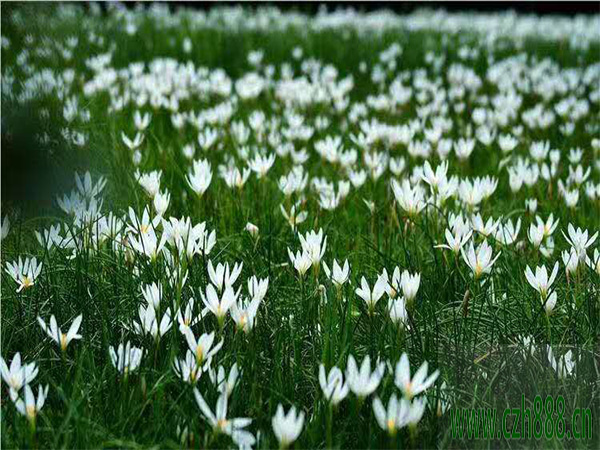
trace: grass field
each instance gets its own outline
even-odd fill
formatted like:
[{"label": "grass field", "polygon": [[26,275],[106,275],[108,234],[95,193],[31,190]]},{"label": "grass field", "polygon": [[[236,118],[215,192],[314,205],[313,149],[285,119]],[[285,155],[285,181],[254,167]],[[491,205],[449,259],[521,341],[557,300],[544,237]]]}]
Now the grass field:
[{"label": "grass field", "polygon": [[[136,7],[2,4],[2,266],[1,291],[2,447],[77,448],[232,448],[487,448],[491,447],[598,448],[600,428],[600,43],[600,16],[538,18],[510,13],[482,15],[421,11],[402,17],[391,13],[321,12],[314,16],[268,8],[214,8],[207,11],[144,5]],[[479,431],[456,434],[465,408],[496,415],[490,423],[478,415]],[[502,422],[504,409],[523,406],[531,409],[533,429],[524,430],[516,414]],[[527,438],[515,440],[514,423]]]}]

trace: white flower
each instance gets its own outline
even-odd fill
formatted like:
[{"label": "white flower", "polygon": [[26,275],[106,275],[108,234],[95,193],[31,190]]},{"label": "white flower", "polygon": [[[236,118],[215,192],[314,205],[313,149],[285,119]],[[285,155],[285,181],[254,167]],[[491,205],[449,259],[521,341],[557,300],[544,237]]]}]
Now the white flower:
[{"label": "white flower", "polygon": [[456,156],[459,160],[464,161],[468,159],[473,151],[474,150],[475,142],[473,139],[465,139],[461,138],[454,143],[454,148]]},{"label": "white flower", "polygon": [[134,113],[134,122],[135,126],[138,131],[143,131],[149,126],[151,118],[151,114],[147,112],[142,115],[138,109]]},{"label": "white flower", "polygon": [[219,292],[222,292],[224,288],[233,287],[233,285],[237,280],[243,268],[243,262],[239,264],[235,263],[232,270],[230,268],[229,263],[224,264],[218,263],[215,269],[211,260],[209,260],[208,267],[208,272],[211,282]]},{"label": "white flower", "polygon": [[126,135],[122,131],[121,136],[122,140],[125,145],[131,150],[135,150],[136,149],[142,144],[144,139],[144,135],[138,132],[135,136],[133,140],[132,140]]},{"label": "white flower", "polygon": [[113,365],[121,374],[127,374],[134,371],[139,367],[143,353],[142,349],[135,347],[131,347],[129,340],[125,346],[121,342],[116,351],[111,345],[109,348],[109,354]]},{"label": "white flower", "polygon": [[0,357],[0,367],[2,378],[9,388],[9,392],[10,396],[13,401],[17,398],[20,389],[34,380],[38,373],[38,368],[35,362],[22,365],[21,362],[21,356],[18,351],[13,358],[9,368],[4,359]]},{"label": "white flower", "polygon": [[153,203],[156,212],[158,216],[163,216],[169,206],[170,200],[170,194],[167,190],[163,193],[157,192],[154,197]]},{"label": "white flower", "polygon": [[225,395],[229,397],[232,393],[237,383],[239,372],[237,363],[234,363],[230,370],[229,375],[225,378],[225,371],[224,366],[220,365],[217,370],[211,368],[208,370],[209,376],[211,381],[218,391]]},{"label": "white flower", "polygon": [[188,173],[187,180],[191,188],[197,195],[202,196],[206,192],[212,180],[212,172],[210,163],[205,159],[200,160],[193,161],[193,169]]},{"label": "white flower", "polygon": [[395,299],[401,289],[400,285],[401,283],[401,275],[399,267],[396,266],[393,271],[391,281],[390,279],[387,270],[384,268],[380,276],[386,280],[386,292],[391,299]]},{"label": "white flower", "polygon": [[588,240],[588,230],[583,230],[580,228],[575,229],[572,224],[568,224],[568,238],[563,231],[563,235],[567,241],[573,248],[581,261],[585,261],[587,256],[586,252],[587,248],[591,246],[596,240],[598,236],[598,232],[594,233]]},{"label": "white flower", "polygon": [[412,188],[408,179],[403,180],[402,184],[399,184],[394,178],[392,181],[392,188],[395,198],[399,205],[405,212],[411,216],[418,215],[426,205],[424,198],[423,189],[418,185],[413,186]]},{"label": "white flower", "polygon": [[548,344],[547,349],[547,354],[548,360],[552,368],[556,371],[559,378],[562,379],[566,378],[572,375],[576,365],[576,361],[573,357],[571,350],[567,351],[562,357],[556,358],[555,357],[552,349]]},{"label": "white flower", "polygon": [[510,153],[518,144],[518,140],[510,134],[500,134],[498,137],[498,144],[500,148],[503,153]]},{"label": "white flower", "polygon": [[239,295],[241,288],[236,293],[231,286],[227,285],[224,290],[221,299],[212,284],[208,284],[206,288],[206,296],[201,292],[200,292],[202,300],[208,310],[214,314],[221,324],[229,310],[235,303]]},{"label": "white flower", "polygon": [[266,295],[268,289],[269,283],[269,278],[259,279],[254,275],[248,279],[247,283],[248,293],[250,298],[262,300]]},{"label": "white flower", "polygon": [[567,274],[572,275],[576,273],[579,263],[579,258],[575,250],[571,249],[570,251],[564,250],[562,253],[562,258],[565,268]]},{"label": "white flower", "polygon": [[313,265],[318,266],[320,263],[320,261],[323,256],[326,249],[327,241],[327,237],[323,235],[323,230],[319,228],[319,232],[311,231],[307,232],[305,236],[299,235],[299,237],[303,251],[303,253],[307,253],[310,257]]},{"label": "white flower", "polygon": [[259,232],[259,228],[255,225],[249,222],[246,223],[245,229],[251,236],[255,238],[258,236]]},{"label": "white flower", "polygon": [[63,247],[63,239],[60,235],[60,225],[59,224],[55,225],[51,225],[49,229],[42,230],[41,232],[35,230],[36,237],[41,246],[48,250],[52,249],[55,246],[59,247]]},{"label": "white flower", "polygon": [[279,180],[278,185],[283,194],[288,197],[295,193],[299,194],[303,192],[308,182],[308,174],[304,173],[304,170],[302,166],[296,166],[290,171],[288,175],[281,176]]},{"label": "white flower", "polygon": [[161,220],[161,216],[156,216],[151,220],[148,208],[144,208],[141,219],[137,216],[134,210],[130,206],[129,211],[129,216],[131,223],[127,226],[127,231],[134,234],[142,234],[140,235],[148,234],[151,230],[156,228],[159,224]]},{"label": "white flower", "polygon": [[106,184],[106,180],[103,176],[99,178],[96,184],[93,183],[90,172],[89,171],[84,174],[83,178],[80,178],[79,174],[75,171],[75,178],[76,186],[79,192],[83,197],[90,198],[94,197],[101,193],[104,188]]},{"label": "white flower", "polygon": [[346,376],[349,387],[352,392],[360,398],[365,398],[376,390],[384,374],[385,369],[385,365],[382,361],[376,366],[375,370],[371,373],[371,366],[370,357],[367,355],[364,359],[359,370],[353,355],[350,355],[347,362]]},{"label": "white flower", "polygon": [[555,246],[554,241],[552,237],[548,237],[543,245],[540,246],[539,249],[540,252],[544,257],[549,258],[551,257],[554,251]]},{"label": "white flower", "polygon": [[194,389],[194,395],[199,408],[207,421],[213,428],[217,432],[229,435],[236,443],[240,442],[244,445],[249,446],[254,445],[255,439],[253,435],[244,429],[251,424],[252,419],[248,418],[239,418],[227,419],[227,413],[228,399],[226,394],[222,392],[217,401],[216,408],[214,414],[196,387]]},{"label": "white flower", "polygon": [[355,293],[361,298],[365,301],[369,309],[370,313],[372,313],[377,303],[386,291],[388,285],[388,281],[386,276],[382,276],[380,275],[377,280],[372,290],[371,290],[365,277],[363,276],[361,279],[361,286],[355,289]]},{"label": "white flower", "polygon": [[378,396],[373,401],[373,409],[377,422],[381,428],[392,436],[396,435],[397,430],[407,425],[407,421],[409,410],[409,403],[406,399],[398,400],[395,394],[392,394],[389,401],[387,411]]},{"label": "white flower", "polygon": [[38,396],[36,401],[32,390],[30,386],[26,384],[24,391],[24,400],[18,398],[15,403],[15,407],[20,414],[27,417],[31,422],[35,422],[36,416],[43,407],[48,394],[49,387],[47,384],[43,389],[42,385],[38,387]]},{"label": "white flower", "polygon": [[172,365],[177,376],[183,380],[183,381],[193,385],[199,380],[203,372],[207,371],[210,365],[210,361],[208,361],[202,366],[198,365],[194,354],[192,351],[188,350],[184,359],[175,359]]},{"label": "white flower", "polygon": [[600,275],[600,251],[597,249],[594,250],[593,258],[587,257],[586,260],[586,264],[599,275]]},{"label": "white flower", "polygon": [[559,265],[557,261],[554,266],[551,274],[548,279],[548,274],[545,266],[536,267],[536,271],[535,276],[529,266],[526,267],[525,274],[527,280],[532,287],[539,292],[543,300],[545,300],[549,292],[549,290],[554,281],[558,273]]},{"label": "white flower", "polygon": [[471,218],[471,226],[474,231],[479,233],[485,237],[487,237],[495,232],[495,231],[500,224],[500,220],[494,221],[492,217],[488,218],[487,222],[484,223],[483,219],[479,213]]},{"label": "white flower", "polygon": [[474,208],[481,203],[484,198],[484,192],[482,184],[480,179],[477,178],[473,180],[465,179],[461,180],[459,186],[458,193],[460,200],[470,208]]},{"label": "white flower", "polygon": [[553,291],[547,298],[544,304],[544,308],[547,316],[550,316],[553,312],[556,305],[557,299],[557,295],[556,291]]},{"label": "white flower", "polygon": [[402,274],[400,282],[400,285],[407,303],[411,303],[415,298],[419,288],[420,284],[420,274],[418,273],[411,275],[406,269]]},{"label": "white flower", "polygon": [[521,220],[520,217],[517,221],[515,226],[510,219],[503,225],[499,226],[494,235],[495,239],[502,243],[504,245],[510,245],[515,242],[518,236],[521,226]]},{"label": "white flower", "polygon": [[286,414],[283,407],[280,403],[277,408],[275,416],[272,419],[272,425],[273,431],[281,447],[286,448],[296,440],[302,431],[304,423],[305,415],[303,411],[298,412],[293,405]]},{"label": "white flower", "polygon": [[446,179],[448,168],[448,162],[446,161],[437,166],[435,173],[433,170],[428,160],[424,162],[423,171],[421,177],[434,191],[438,189],[438,186],[442,183],[446,181]]},{"label": "white flower", "polygon": [[347,258],[344,263],[343,268],[339,265],[335,258],[333,261],[333,271],[331,271],[325,261],[323,264],[325,273],[327,277],[331,279],[332,283],[339,288],[348,281],[350,268]]},{"label": "white flower", "polygon": [[175,246],[181,256],[186,255],[190,260],[197,254],[201,254],[208,255],[216,243],[216,234],[214,230],[209,234],[205,222],[192,226],[190,217],[178,219],[172,217],[167,221],[162,219],[164,241],[169,243]]},{"label": "white flower", "polygon": [[435,248],[445,248],[450,250],[456,254],[458,254],[466,243],[468,242],[472,235],[472,230],[468,231],[465,235],[461,230],[455,230],[453,235],[452,230],[446,229],[445,232],[445,236],[447,244],[440,244],[435,246]]},{"label": "white flower", "polygon": [[161,283],[154,283],[150,284],[141,286],[141,291],[144,298],[150,306],[151,306],[156,310],[159,308],[162,296],[162,287]]},{"label": "white flower", "polygon": [[543,223],[538,223],[537,225],[531,224],[528,233],[528,238],[531,243],[535,248],[539,248],[542,242],[545,237],[545,229]]},{"label": "white flower", "polygon": [[414,400],[410,403],[408,412],[406,420],[409,426],[416,426],[421,419],[424,413],[426,405],[426,398],[419,398]]},{"label": "white flower", "polygon": [[168,332],[172,325],[171,314],[170,308],[167,309],[159,322],[155,308],[151,304],[147,306],[140,305],[138,310],[139,322],[133,322],[131,330],[140,335],[149,334],[155,339],[158,339]]},{"label": "white flower", "polygon": [[138,182],[146,192],[150,198],[154,199],[158,193],[160,189],[160,180],[162,175],[162,171],[153,171],[146,174],[141,174],[139,177]]},{"label": "white flower", "polygon": [[390,298],[388,303],[388,307],[390,318],[393,323],[403,325],[401,326],[406,326],[408,321],[408,314],[406,308],[406,302],[404,298],[400,297],[401,298],[394,299]]},{"label": "white flower", "polygon": [[226,183],[229,188],[237,188],[241,190],[248,179],[251,173],[250,169],[244,168],[242,172],[235,166],[219,166],[219,172],[221,177]]},{"label": "white flower", "polygon": [[308,216],[308,211],[297,211],[297,205],[292,205],[289,214],[281,204],[280,207],[282,214],[286,219],[288,223],[293,230],[300,224],[304,222]]},{"label": "white flower", "polygon": [[218,134],[217,130],[208,127],[203,130],[203,133],[198,133],[198,142],[201,148],[205,151],[209,150],[214,144],[218,138]]},{"label": "white flower", "polygon": [[464,260],[474,274],[475,278],[479,278],[483,274],[490,273],[493,265],[501,254],[500,252],[492,261],[492,248],[488,245],[487,241],[485,241],[475,250],[473,243],[471,242],[468,250],[465,252],[464,247],[461,251]]},{"label": "white flower", "polygon": [[183,304],[177,313],[177,318],[179,325],[179,329],[181,333],[185,334],[191,327],[199,322],[202,318],[204,314],[195,315],[194,310],[195,298],[190,298],[184,310]]},{"label": "white flower", "polygon": [[214,340],[214,331],[209,334],[203,333],[197,341],[192,331],[189,329],[184,333],[190,350],[194,353],[198,367],[202,365],[204,361],[208,361],[222,348],[223,340],[213,346]]},{"label": "white flower", "polygon": [[139,235],[138,237],[132,236],[128,239],[132,249],[138,253],[147,257],[154,261],[163,249],[166,240],[164,234],[159,240],[154,229],[150,229],[148,233]]},{"label": "white flower", "polygon": [[43,331],[47,333],[51,339],[55,341],[60,347],[62,351],[66,351],[68,344],[73,340],[81,339],[81,335],[78,333],[82,320],[82,316],[81,314],[75,318],[70,327],[67,333],[63,333],[57,325],[56,319],[54,315],[51,316],[50,321],[50,327],[48,327],[42,318],[38,316],[37,319]]},{"label": "white flower", "polygon": [[537,210],[537,199],[533,198],[529,199],[526,199],[525,204],[525,206],[528,212],[532,214],[534,214]]},{"label": "white flower", "polygon": [[263,178],[271,168],[275,161],[275,155],[273,152],[272,154],[265,156],[258,154],[251,160],[248,163],[249,168],[256,173],[259,179]]},{"label": "white flower", "polygon": [[17,293],[34,285],[36,278],[40,275],[42,267],[42,263],[38,263],[36,258],[25,258],[24,262],[20,256],[18,262],[14,261],[11,263],[7,262],[5,270],[19,286],[16,291]]},{"label": "white flower", "polygon": [[396,386],[401,389],[405,397],[410,400],[431,386],[439,376],[439,370],[437,370],[427,377],[428,365],[427,361],[424,361],[411,380],[409,359],[407,354],[403,353],[395,369],[395,377],[394,381]]},{"label": "white flower", "polygon": [[312,259],[310,255],[306,252],[297,251],[296,256],[288,247],[288,255],[295,269],[302,278],[307,270],[311,267],[312,263]]},{"label": "white flower", "polygon": [[347,395],[349,391],[349,387],[348,382],[344,383],[342,371],[338,367],[334,366],[331,369],[328,375],[326,375],[325,365],[320,364],[319,371],[319,380],[320,386],[326,399],[334,406],[340,403]]},{"label": "white flower", "polygon": [[544,237],[550,237],[554,232],[558,225],[559,221],[558,218],[555,222],[554,219],[553,214],[551,213],[545,223],[540,216],[536,216],[536,221],[538,225],[539,226],[543,226],[543,231]]},{"label": "white flower", "polygon": [[242,299],[234,303],[231,307],[231,316],[234,321],[240,330],[242,330],[247,333],[254,327],[254,322],[261,299],[260,297],[255,297],[250,300],[251,301]]}]

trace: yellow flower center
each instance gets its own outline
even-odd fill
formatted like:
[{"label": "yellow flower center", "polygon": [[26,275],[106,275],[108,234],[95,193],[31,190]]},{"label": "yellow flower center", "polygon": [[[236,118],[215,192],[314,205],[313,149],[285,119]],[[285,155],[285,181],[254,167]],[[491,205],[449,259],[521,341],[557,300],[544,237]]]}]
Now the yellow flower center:
[{"label": "yellow flower center", "polygon": [[64,333],[62,333],[60,337],[60,345],[62,350],[65,351],[67,346],[67,335]]},{"label": "yellow flower center", "polygon": [[219,419],[217,423],[217,428],[220,430],[224,431],[228,424],[228,420],[226,419]]},{"label": "yellow flower center", "polygon": [[413,395],[412,392],[412,383],[409,381],[404,384],[404,388],[405,394],[408,399],[411,399]]},{"label": "yellow flower center", "polygon": [[196,348],[196,360],[198,365],[199,365],[203,362],[204,356],[203,347],[199,345]]},{"label": "yellow flower center", "polygon": [[26,411],[27,415],[30,419],[34,419],[36,415],[36,412],[35,405],[27,405],[26,407]]},{"label": "yellow flower center", "polygon": [[390,418],[389,420],[388,418],[387,425],[388,431],[391,435],[395,434],[396,430],[396,424],[394,420],[395,419]]}]

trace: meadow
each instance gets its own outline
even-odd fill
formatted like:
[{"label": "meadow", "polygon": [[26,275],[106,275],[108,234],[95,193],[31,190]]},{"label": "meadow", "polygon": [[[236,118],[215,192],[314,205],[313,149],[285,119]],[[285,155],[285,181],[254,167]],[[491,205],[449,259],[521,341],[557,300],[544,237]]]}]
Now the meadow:
[{"label": "meadow", "polygon": [[[531,448],[598,448],[600,428],[600,78],[600,15],[535,17],[512,12],[487,14],[419,10],[403,16],[386,11],[323,10],[316,14],[251,7],[178,8],[172,5],[22,4],[2,4],[1,386],[1,442],[3,448]],[[536,429],[525,439],[503,434],[502,411],[523,405],[533,411]],[[481,435],[455,435],[457,411],[477,409]],[[493,431],[486,429],[485,411],[497,411]],[[521,426],[513,416],[506,426]]]}]

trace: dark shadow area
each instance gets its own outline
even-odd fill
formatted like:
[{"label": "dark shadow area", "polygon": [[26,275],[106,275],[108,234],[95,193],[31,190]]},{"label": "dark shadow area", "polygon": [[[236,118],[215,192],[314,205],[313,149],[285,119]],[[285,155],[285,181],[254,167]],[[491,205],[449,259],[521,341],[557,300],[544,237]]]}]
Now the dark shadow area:
[{"label": "dark shadow area", "polygon": [[42,215],[52,207],[57,195],[63,194],[72,183],[73,174],[82,158],[67,149],[68,145],[60,134],[61,120],[56,119],[57,112],[50,113],[50,119],[41,119],[39,108],[32,104],[13,108],[13,106],[2,103],[2,125],[1,142],[2,150],[1,167],[2,207],[18,208],[25,217],[36,217]]}]

